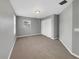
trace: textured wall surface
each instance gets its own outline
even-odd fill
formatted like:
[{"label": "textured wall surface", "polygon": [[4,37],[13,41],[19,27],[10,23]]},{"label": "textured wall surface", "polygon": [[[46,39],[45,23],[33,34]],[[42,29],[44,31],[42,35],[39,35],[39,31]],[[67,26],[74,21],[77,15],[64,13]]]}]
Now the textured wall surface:
[{"label": "textured wall surface", "polygon": [[72,5],[71,5],[65,9],[60,15],[60,24],[59,37],[60,41],[62,41],[62,42],[65,46],[65,47],[71,51],[72,51]]},{"label": "textured wall surface", "polygon": [[0,0],[0,59],[8,59],[12,48],[14,44],[15,40],[13,39],[15,39],[14,28],[14,14],[13,9],[12,9],[10,4],[8,0]]},{"label": "textured wall surface", "polygon": [[[22,36],[35,34],[40,34],[41,32],[41,20],[39,19],[31,18],[18,16],[16,18],[16,35],[18,36]],[[25,20],[25,22],[29,21],[31,23],[29,25],[25,25],[24,22]]]},{"label": "textured wall surface", "polygon": [[73,43],[72,41],[73,45],[72,43],[73,49],[72,50],[75,54],[79,55],[79,32],[75,32],[74,29],[78,28],[79,30],[79,0],[74,0],[73,5],[73,35],[72,39]]}]

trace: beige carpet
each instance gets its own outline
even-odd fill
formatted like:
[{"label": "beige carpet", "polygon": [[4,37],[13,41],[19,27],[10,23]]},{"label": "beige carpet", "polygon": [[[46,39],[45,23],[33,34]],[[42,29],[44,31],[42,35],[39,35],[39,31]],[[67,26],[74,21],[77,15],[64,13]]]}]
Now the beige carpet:
[{"label": "beige carpet", "polygon": [[69,53],[64,47],[59,40],[53,40],[41,35],[37,35],[37,36],[26,37],[22,38],[18,38],[14,47],[11,57],[11,59],[79,59],[77,58],[76,58]]}]

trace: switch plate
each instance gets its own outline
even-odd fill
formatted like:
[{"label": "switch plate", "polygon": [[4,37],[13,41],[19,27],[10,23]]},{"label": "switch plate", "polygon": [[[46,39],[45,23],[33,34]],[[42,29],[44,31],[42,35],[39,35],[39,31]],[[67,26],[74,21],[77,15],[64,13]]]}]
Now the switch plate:
[{"label": "switch plate", "polygon": [[79,32],[79,28],[75,28],[74,30],[75,32]]}]

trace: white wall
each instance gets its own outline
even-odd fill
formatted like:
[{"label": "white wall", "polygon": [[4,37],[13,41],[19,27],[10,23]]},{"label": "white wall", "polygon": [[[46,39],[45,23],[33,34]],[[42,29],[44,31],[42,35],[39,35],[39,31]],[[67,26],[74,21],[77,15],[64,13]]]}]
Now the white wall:
[{"label": "white wall", "polygon": [[[25,36],[34,35],[41,34],[41,20],[39,19],[26,17],[18,16],[16,18],[16,35],[20,37]],[[30,21],[31,22],[30,26],[26,27],[28,26],[24,25],[24,21]]]},{"label": "white wall", "polygon": [[12,9],[10,4],[8,0],[0,0],[0,59],[8,59],[9,57],[10,52],[14,44],[15,40],[13,39],[15,39],[14,30],[14,14],[13,9]]},{"label": "white wall", "polygon": [[72,44],[73,42],[72,47],[73,45],[72,51],[77,55],[78,55],[79,58],[79,31],[74,31],[75,29],[79,29],[79,0],[74,0],[73,5],[73,35],[72,40],[73,40]]},{"label": "white wall", "polygon": [[60,32],[59,30],[60,34],[59,32],[60,37],[59,35],[60,39],[59,37],[60,40],[69,51],[71,54],[79,58],[79,32],[77,31],[75,31],[75,29],[79,29],[79,0],[74,0],[72,4],[63,11],[60,15]]},{"label": "white wall", "polygon": [[60,15],[60,24],[59,37],[60,40],[65,46],[68,50],[72,51],[72,5],[68,6]]},{"label": "white wall", "polygon": [[44,35],[53,39],[54,37],[54,16],[49,16],[51,17],[48,17],[44,19],[41,20],[41,33]]}]

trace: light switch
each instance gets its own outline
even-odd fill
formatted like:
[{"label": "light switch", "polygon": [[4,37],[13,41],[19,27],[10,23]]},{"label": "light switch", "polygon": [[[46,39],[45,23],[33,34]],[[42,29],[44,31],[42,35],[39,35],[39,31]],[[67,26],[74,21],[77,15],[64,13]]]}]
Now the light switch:
[{"label": "light switch", "polygon": [[79,32],[79,28],[75,28],[74,30],[75,32]]}]

